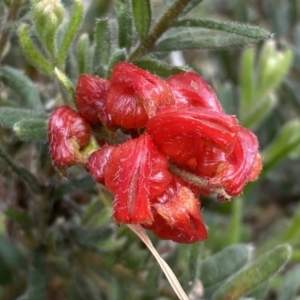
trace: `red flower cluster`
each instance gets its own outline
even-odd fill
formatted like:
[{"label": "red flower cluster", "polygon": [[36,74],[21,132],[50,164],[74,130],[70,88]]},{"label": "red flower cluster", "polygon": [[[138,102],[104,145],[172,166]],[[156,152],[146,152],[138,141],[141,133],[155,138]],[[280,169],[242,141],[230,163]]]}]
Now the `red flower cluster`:
[{"label": "red flower cluster", "polygon": [[[94,179],[105,186],[115,197],[113,208],[114,217],[117,223],[138,224],[152,231],[157,237],[183,243],[192,243],[207,238],[207,232],[201,216],[199,195],[216,191],[222,191],[218,199],[224,198],[224,195],[235,196],[241,193],[246,182],[255,180],[261,168],[261,160],[258,150],[258,141],[254,134],[239,125],[235,117],[225,114],[216,96],[211,88],[197,73],[185,72],[172,76],[165,81],[127,62],[120,62],[113,68],[110,80],[84,74],[79,77],[76,92],[77,112],[66,106],[60,107],[53,111],[49,121],[49,141],[52,158],[55,165],[64,169],[75,163],[82,163]],[[104,128],[111,134],[120,130],[131,137],[125,142],[117,144],[99,140],[95,150],[97,132]],[[176,165],[177,169],[200,179],[204,184],[200,187],[177,176],[169,171],[168,164]]]}]

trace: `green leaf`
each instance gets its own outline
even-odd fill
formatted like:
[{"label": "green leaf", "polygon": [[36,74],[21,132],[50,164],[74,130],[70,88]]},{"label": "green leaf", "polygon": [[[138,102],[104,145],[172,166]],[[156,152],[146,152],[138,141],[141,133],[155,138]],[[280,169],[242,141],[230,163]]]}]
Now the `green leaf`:
[{"label": "green leaf", "polygon": [[36,250],[32,252],[31,263],[31,264],[28,275],[27,292],[27,300],[46,300],[47,298],[47,287],[48,279],[47,272],[43,256],[39,251]]},{"label": "green leaf", "polygon": [[133,16],[135,27],[137,31],[140,36],[141,40],[145,39],[149,31],[151,23],[151,7],[150,0],[131,0],[132,4],[132,8]]},{"label": "green leaf", "polygon": [[11,170],[19,176],[29,187],[34,193],[40,193],[41,191],[40,185],[39,184],[36,178],[29,172],[24,168],[17,166],[9,156],[1,147],[1,144],[0,147],[0,158],[2,158],[11,169]]},{"label": "green leaf", "polygon": [[157,75],[161,77],[166,78],[172,75],[180,73],[184,71],[187,71],[187,68],[184,68],[175,66],[171,66],[162,62],[162,61],[150,58],[143,58],[133,62],[135,65],[141,68]]},{"label": "green leaf", "polygon": [[100,77],[104,77],[105,75],[106,67],[108,63],[110,55],[111,43],[111,37],[110,26],[108,20],[109,19],[101,19],[96,22],[94,34],[94,38],[95,46],[93,60],[93,73],[99,75]]},{"label": "green leaf", "polygon": [[95,182],[89,175],[83,177],[70,180],[66,183],[61,185],[54,191],[53,196],[56,199],[61,197],[66,194],[73,192],[79,189],[90,189],[94,187],[95,186]]},{"label": "green leaf", "polygon": [[257,249],[257,253],[259,254],[269,250],[275,247],[276,245],[284,243],[294,244],[298,242],[300,238],[300,205],[299,205],[293,217],[288,225],[288,226],[281,234],[277,235],[274,236],[266,241],[261,247]]},{"label": "green leaf", "polygon": [[75,91],[72,83],[70,79],[61,71],[57,68],[55,68],[54,71],[54,73],[58,81],[64,89],[68,94],[68,97],[72,99],[73,101],[75,98]]},{"label": "green leaf", "polygon": [[117,16],[118,22],[118,38],[119,48],[124,48],[128,51],[129,51],[131,47],[132,37],[132,16],[131,5],[130,0],[116,0],[115,3],[115,8]]},{"label": "green leaf", "polygon": [[81,1],[82,0],[73,0],[74,6],[73,4],[73,9],[69,22],[62,38],[62,41],[59,47],[58,56],[58,64],[59,68],[63,69],[66,59],[69,48],[79,29],[83,16],[83,5]]},{"label": "green leaf", "polygon": [[0,125],[6,128],[13,128],[15,124],[21,121],[26,120],[30,120],[35,119],[41,121],[46,119],[47,117],[45,114],[37,112],[33,110],[19,108],[5,107],[0,107]]},{"label": "green leaf", "polygon": [[292,153],[300,146],[300,120],[299,118],[286,123],[284,126],[283,126],[275,139],[269,144],[267,148],[263,150],[262,154],[264,163],[264,168],[262,173],[265,174],[271,169],[281,160],[285,158]]},{"label": "green leaf", "polygon": [[257,98],[252,98],[256,100],[252,100],[252,105],[248,110],[244,110],[244,115],[240,117],[240,122],[243,126],[252,130],[255,130],[261,123],[271,112],[276,105],[277,103],[277,98],[275,94],[270,94],[261,99]]},{"label": "green leaf", "polygon": [[121,61],[125,61],[126,59],[126,50],[124,49],[118,49],[112,56],[109,61],[106,73],[106,78],[109,78],[113,67],[114,67],[115,64]]},{"label": "green leaf", "polygon": [[90,47],[89,38],[88,34],[84,33],[86,34],[82,34],[79,39],[77,45],[77,64],[78,74],[88,73],[89,75],[90,71],[90,65],[89,60],[90,62],[91,51]]},{"label": "green leaf", "polygon": [[226,279],[233,274],[234,274],[244,266],[250,259],[253,249],[251,246],[243,244],[237,244],[228,247],[214,255],[209,257],[201,262],[199,270],[200,279],[204,287],[208,287]]},{"label": "green leaf", "polygon": [[30,37],[27,26],[23,24],[19,27],[18,31],[18,35],[21,47],[23,52],[25,56],[33,66],[34,66],[40,71],[46,74],[51,77],[53,77],[53,68],[51,64],[37,49],[33,43]]},{"label": "green leaf", "polygon": [[26,230],[26,231],[29,230],[32,225],[32,221],[28,214],[24,211],[11,207],[6,210],[5,210],[4,214],[10,219],[15,222],[19,224],[22,228]]},{"label": "green leaf", "polygon": [[0,259],[0,285],[6,285],[12,282],[12,272],[8,266],[7,265],[5,261],[1,256]]},{"label": "green leaf", "polygon": [[244,119],[252,105],[252,101],[256,99],[253,98],[254,88],[255,88],[254,75],[254,68],[255,52],[253,48],[248,48],[243,52],[241,60],[240,69],[240,85],[241,89],[240,102],[239,109],[240,107],[240,119]]},{"label": "green leaf", "polygon": [[213,300],[237,300],[244,296],[263,282],[267,280],[281,269],[289,259],[292,251],[290,245],[280,245],[273,250],[265,254],[257,260],[241,270],[228,279],[217,291],[213,296]]},{"label": "green leaf", "polygon": [[149,269],[148,268],[147,276],[145,282],[144,293],[145,291],[146,296],[149,299],[158,299],[158,288],[162,273],[160,268],[158,265],[154,265],[154,266]]},{"label": "green leaf", "polygon": [[292,51],[288,49],[283,51],[277,50],[274,41],[270,41],[265,44],[260,55],[259,63],[258,68],[258,84],[255,90],[254,98],[260,99],[269,93],[277,87],[285,76],[290,68],[292,63],[293,57]]},{"label": "green leaf", "polygon": [[8,266],[11,268],[16,269],[25,269],[26,265],[24,258],[19,250],[16,246],[16,244],[11,241],[7,236],[0,235],[0,255]]},{"label": "green leaf", "polygon": [[260,27],[255,26],[236,22],[223,22],[214,20],[200,19],[183,19],[174,24],[175,27],[197,27],[215,30],[221,31],[234,34],[240,36],[246,37],[258,40],[267,39],[271,37],[270,32]]},{"label": "green leaf", "polygon": [[173,51],[177,50],[200,49],[222,49],[230,47],[235,47],[248,46],[257,42],[257,39],[247,37],[225,32],[219,31],[200,28],[193,28],[179,27],[177,28],[172,28],[165,34],[162,37],[158,42],[154,50],[157,51]]},{"label": "green leaf", "polygon": [[278,300],[286,300],[295,299],[295,298],[300,287],[300,265],[296,265],[285,274],[282,286],[279,290],[278,295]]},{"label": "green leaf", "polygon": [[38,140],[41,141],[47,141],[47,124],[48,120],[46,119],[26,119],[18,122],[14,125],[13,129],[15,133],[21,140],[26,141]]},{"label": "green leaf", "polygon": [[181,15],[182,16],[186,15],[189,12],[195,7],[200,4],[203,0],[191,0],[186,7],[182,10]]},{"label": "green leaf", "polygon": [[24,102],[22,106],[29,108],[32,108],[38,111],[42,111],[43,109],[39,95],[36,90],[34,86],[27,76],[22,72],[16,69],[6,66],[4,67],[0,67],[0,80],[6,85],[16,92]]}]

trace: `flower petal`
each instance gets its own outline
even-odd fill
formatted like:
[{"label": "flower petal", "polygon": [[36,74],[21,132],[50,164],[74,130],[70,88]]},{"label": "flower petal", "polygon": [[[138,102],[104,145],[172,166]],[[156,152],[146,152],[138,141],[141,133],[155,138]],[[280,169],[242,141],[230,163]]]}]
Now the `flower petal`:
[{"label": "flower petal", "polygon": [[204,144],[208,144],[219,149],[227,153],[231,152],[235,141],[238,128],[237,121],[235,117],[212,111],[206,111],[204,112],[196,110],[186,109],[177,110],[170,107],[162,110],[149,120],[147,126],[147,131],[152,137],[154,142],[160,151],[171,158],[176,163],[185,165],[192,164],[194,159],[201,155]]},{"label": "flower petal", "polygon": [[216,95],[213,90],[206,82],[203,78],[196,73],[192,72],[184,72],[170,76],[167,80],[174,97],[176,105],[182,107],[196,107],[201,109],[210,110],[221,112],[223,111],[219,101]]},{"label": "flower petal", "polygon": [[258,141],[255,135],[250,131],[240,126],[237,139],[232,152],[227,158],[227,162],[220,165],[218,170],[216,176],[209,180],[208,184],[214,186],[223,188],[230,196],[235,196],[239,195],[242,191],[246,183],[254,177],[254,175],[257,176],[261,168],[261,161],[258,157]]},{"label": "flower petal", "polygon": [[158,77],[127,62],[120,62],[113,68],[110,80],[111,82],[111,86],[107,100],[107,112],[111,115],[114,124],[127,128],[136,128],[145,127],[148,117],[152,117],[160,107],[164,107],[174,103],[174,99],[166,82]]},{"label": "flower petal", "polygon": [[106,124],[108,121],[108,117],[106,109],[106,99],[110,84],[108,80],[100,78],[96,76],[86,75],[88,74],[81,74],[78,78],[76,89],[76,105],[78,109],[79,114],[89,122],[93,124],[102,123]]},{"label": "flower petal", "polygon": [[54,165],[59,168],[65,168],[77,163],[85,163],[85,159],[81,156],[79,151],[89,144],[91,133],[91,129],[89,125],[78,113],[67,106],[62,106],[53,110],[48,123],[48,137],[51,155]]},{"label": "flower petal", "polygon": [[[120,223],[146,223],[151,224],[153,220],[150,203],[150,198],[162,193],[171,180],[171,176],[167,170],[167,165],[166,158],[158,152],[151,139],[147,134],[136,139],[130,140],[114,149],[106,166],[104,171],[105,185],[115,196],[114,205],[114,216],[116,221]],[[158,166],[166,168],[161,171]]]},{"label": "flower petal", "polygon": [[170,239],[176,242],[183,243],[192,243],[203,240],[207,238],[207,230],[202,220],[201,215],[199,200],[195,198],[195,197],[191,190],[182,184],[175,176],[174,179],[168,187],[163,195],[157,198],[155,203],[152,208],[154,221],[151,225],[142,225],[146,228],[152,230],[157,237],[161,239]]}]

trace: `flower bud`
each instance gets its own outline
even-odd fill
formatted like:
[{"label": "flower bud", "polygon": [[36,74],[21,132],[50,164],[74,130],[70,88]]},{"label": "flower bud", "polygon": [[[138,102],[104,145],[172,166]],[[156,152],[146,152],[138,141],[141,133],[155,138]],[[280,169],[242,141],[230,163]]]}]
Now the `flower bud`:
[{"label": "flower bud", "polygon": [[33,17],[35,24],[37,30],[41,38],[47,38],[48,35],[54,36],[54,34],[62,23],[65,11],[63,6],[60,0],[39,0],[41,1],[33,0]]},{"label": "flower bud", "polygon": [[48,137],[51,155],[53,162],[56,167],[64,169],[76,163],[86,164],[87,156],[81,151],[88,146],[90,142],[91,130],[88,124],[78,113],[67,106],[61,106],[53,111],[50,117],[48,125]]}]

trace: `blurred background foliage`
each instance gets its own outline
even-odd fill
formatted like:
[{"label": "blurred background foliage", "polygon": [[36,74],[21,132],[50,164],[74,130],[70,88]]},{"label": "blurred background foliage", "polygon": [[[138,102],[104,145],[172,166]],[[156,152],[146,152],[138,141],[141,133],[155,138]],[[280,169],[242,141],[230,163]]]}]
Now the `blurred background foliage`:
[{"label": "blurred background foliage", "polygon": [[[151,238],[157,249],[174,271],[191,299],[239,299],[244,296],[259,299],[300,299],[300,99],[300,4],[298,0],[257,0],[245,1],[206,0],[189,11],[185,17],[226,21],[236,21],[260,26],[273,34],[268,39],[246,47],[219,47],[182,43],[170,43],[167,39],[182,32],[178,28],[158,41],[157,49],[143,59],[137,60],[136,64],[164,77],[187,67],[199,72],[214,88],[227,113],[237,115],[242,125],[248,127],[257,134],[264,159],[264,168],[258,181],[248,185],[240,197],[226,203],[217,203],[214,197],[202,197],[203,217],[210,230],[208,241],[191,245],[180,245]],[[17,32],[25,24],[32,29],[33,20],[30,3],[26,0],[3,0],[0,4],[1,25],[0,32],[0,206],[0,300],[9,299],[176,299],[156,262],[142,243],[126,226],[115,226],[111,217],[111,196],[101,185],[96,185],[82,168],[72,167],[66,180],[52,167],[46,141],[46,116],[52,109],[69,100],[57,74],[42,72],[33,66],[24,46],[22,51]],[[127,22],[126,8],[132,4],[129,0],[84,1],[84,16],[82,24],[69,50],[67,59],[57,64],[75,85],[78,74],[86,72],[106,76],[115,62],[125,59],[141,37],[147,36],[147,13],[135,19],[137,32]],[[166,0],[151,0],[152,26],[174,1]],[[30,35],[42,55],[48,55],[50,66],[54,63],[43,41],[33,29]],[[63,0],[66,15],[72,15],[73,1]],[[185,28],[184,35],[199,36],[197,29]],[[62,41],[64,29],[57,35]],[[100,56],[95,55],[95,48],[102,52]],[[288,244],[293,248],[291,259]]]}]

